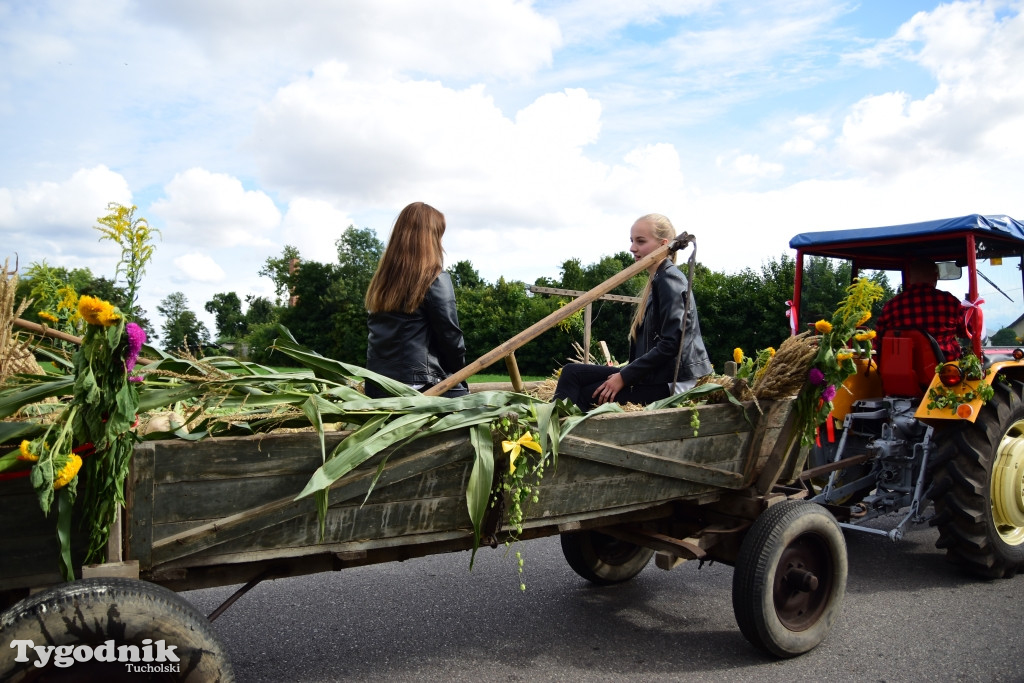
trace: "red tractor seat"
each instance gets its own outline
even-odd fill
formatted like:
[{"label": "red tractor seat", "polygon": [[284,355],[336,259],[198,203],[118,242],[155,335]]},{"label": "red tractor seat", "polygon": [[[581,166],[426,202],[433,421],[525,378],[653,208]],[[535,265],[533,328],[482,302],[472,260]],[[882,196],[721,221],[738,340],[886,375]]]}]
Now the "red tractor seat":
[{"label": "red tractor seat", "polygon": [[883,390],[886,396],[923,397],[934,376],[937,365],[945,362],[945,357],[933,335],[918,329],[893,329],[886,331],[881,340],[879,359],[879,369]]}]

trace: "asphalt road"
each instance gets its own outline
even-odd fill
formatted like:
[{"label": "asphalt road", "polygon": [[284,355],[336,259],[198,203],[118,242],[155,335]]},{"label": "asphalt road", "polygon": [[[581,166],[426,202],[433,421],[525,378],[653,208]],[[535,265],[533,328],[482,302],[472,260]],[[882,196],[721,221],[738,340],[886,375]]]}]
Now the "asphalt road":
[{"label": "asphalt road", "polygon": [[[938,533],[926,526],[914,527],[898,545],[880,536],[847,532],[850,574],[843,611],[827,641],[810,653],[780,662],[761,655],[744,640],[735,623],[731,603],[732,567],[689,563],[667,573],[651,565],[632,581],[613,587],[595,587],[578,577],[563,560],[557,537],[518,544],[525,560],[526,593],[519,591],[514,556],[484,547],[471,573],[466,552],[262,583],[243,597],[214,623],[229,652],[240,682],[325,681],[766,681],[1024,681],[1024,577],[986,582],[964,576],[933,546]],[[207,614],[233,591],[230,587],[182,593]]]}]

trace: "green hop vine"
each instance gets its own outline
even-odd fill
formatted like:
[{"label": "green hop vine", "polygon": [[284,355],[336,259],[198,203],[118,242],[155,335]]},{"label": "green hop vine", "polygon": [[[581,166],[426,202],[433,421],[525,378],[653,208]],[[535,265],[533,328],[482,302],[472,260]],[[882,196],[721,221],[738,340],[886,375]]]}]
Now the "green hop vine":
[{"label": "green hop vine", "polygon": [[[496,486],[496,493],[503,497],[506,505],[506,521],[508,533],[505,543],[507,549],[511,549],[512,544],[518,540],[523,530],[526,503],[539,503],[539,487],[544,475],[546,465],[550,462],[550,457],[542,452],[538,436],[527,425],[521,424],[516,414],[510,413],[497,420],[491,428],[502,437],[501,443],[503,452],[509,455],[509,469],[503,472]],[[526,590],[523,574],[524,562],[521,552],[517,550],[515,554],[520,585],[520,590]]]}]

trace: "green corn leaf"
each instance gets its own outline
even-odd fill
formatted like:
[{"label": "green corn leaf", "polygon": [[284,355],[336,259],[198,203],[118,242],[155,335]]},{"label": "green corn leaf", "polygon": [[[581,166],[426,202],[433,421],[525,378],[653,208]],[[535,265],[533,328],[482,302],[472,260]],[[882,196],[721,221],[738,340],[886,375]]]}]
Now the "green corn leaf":
[{"label": "green corn leaf", "polygon": [[307,400],[302,403],[302,409],[304,413],[310,421],[318,434],[321,451],[322,462],[326,462],[326,454],[322,416],[315,396],[310,396]]},{"label": "green corn leaf", "polygon": [[732,402],[739,404],[738,400],[734,397],[719,384],[708,383],[696,386],[686,391],[651,403],[646,406],[644,410],[653,410],[676,407],[680,404],[695,400],[702,397],[720,390],[724,391]]},{"label": "green corn leaf", "polygon": [[403,415],[385,424],[388,416],[378,416],[369,421],[342,441],[329,458],[312,476],[306,486],[296,499],[304,497],[318,490],[326,488],[374,455],[390,446],[404,441],[413,435],[431,420],[436,419],[433,415]]},{"label": "green corn leaf", "polygon": [[355,377],[362,379],[372,379],[386,391],[397,396],[416,396],[420,393],[400,382],[363,368],[325,357],[298,344],[293,341],[279,338],[274,343],[274,348],[289,356],[317,372],[318,376],[322,376],[337,382],[343,384],[346,378]]},{"label": "green corn leaf", "polygon": [[25,406],[33,403],[37,403],[51,396],[60,396],[72,393],[72,389],[74,385],[74,377],[68,376],[44,379],[35,384],[25,388],[8,389],[0,393],[0,419],[8,417],[16,413]]},{"label": "green corn leaf", "polygon": [[474,450],[475,456],[466,491],[467,507],[474,531],[473,540],[473,548],[470,560],[470,571],[472,569],[476,553],[479,547],[482,526],[490,496],[494,476],[493,442],[492,432],[488,424],[484,423],[473,426],[470,431],[470,439]]}]

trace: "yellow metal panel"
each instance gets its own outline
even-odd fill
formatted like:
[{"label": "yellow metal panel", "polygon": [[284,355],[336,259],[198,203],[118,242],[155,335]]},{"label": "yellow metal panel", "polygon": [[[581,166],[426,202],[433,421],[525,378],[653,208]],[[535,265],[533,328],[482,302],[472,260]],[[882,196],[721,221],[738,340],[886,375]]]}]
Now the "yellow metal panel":
[{"label": "yellow metal panel", "polygon": [[882,384],[877,365],[872,362],[869,368],[867,359],[854,359],[859,371],[847,378],[833,400],[832,416],[841,423],[849,411],[854,401],[869,398],[874,398],[883,396]]}]

